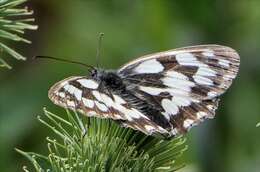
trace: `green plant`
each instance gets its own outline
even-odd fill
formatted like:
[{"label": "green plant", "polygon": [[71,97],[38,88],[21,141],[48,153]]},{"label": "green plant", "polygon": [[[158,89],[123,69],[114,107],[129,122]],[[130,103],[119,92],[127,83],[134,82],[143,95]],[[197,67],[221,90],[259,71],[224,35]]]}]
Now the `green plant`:
[{"label": "green plant", "polygon": [[31,43],[30,41],[22,37],[21,35],[24,34],[25,30],[36,30],[37,26],[29,24],[30,23],[34,21],[34,19],[29,17],[33,14],[33,11],[29,11],[26,7],[18,7],[22,4],[28,0],[0,0],[0,39],[1,37],[0,46],[0,67],[4,67],[11,68],[11,66],[3,59],[3,55],[5,54],[9,54],[10,55],[18,60],[25,60],[26,58],[22,55],[20,54],[12,48],[11,48],[4,43],[4,40],[10,40],[14,41],[27,43]]},{"label": "green plant", "polygon": [[[100,171],[111,171],[115,172],[128,171],[174,171],[184,166],[175,162],[176,160],[187,148],[185,144],[185,139],[181,137],[169,140],[163,140],[153,137],[149,137],[131,129],[121,127],[114,122],[106,119],[90,118],[80,118],[77,113],[72,113],[67,110],[67,119],[62,118],[44,109],[44,113],[47,118],[45,121],[40,117],[38,117],[39,121],[53,131],[58,137],[58,139],[52,139],[47,137],[49,155],[46,156],[35,153],[22,151],[17,149],[17,151],[29,159],[37,172],[48,171],[55,171],[59,172],[66,171],[87,171],[91,172]],[[24,171],[29,171],[25,166]]]}]

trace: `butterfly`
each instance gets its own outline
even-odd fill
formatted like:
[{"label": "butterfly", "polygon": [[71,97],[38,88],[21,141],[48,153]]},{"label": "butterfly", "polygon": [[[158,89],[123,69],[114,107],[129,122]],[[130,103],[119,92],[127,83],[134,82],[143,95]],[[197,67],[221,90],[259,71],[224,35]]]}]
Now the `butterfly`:
[{"label": "butterfly", "polygon": [[93,68],[88,76],[73,76],[65,79],[55,84],[49,91],[48,95],[51,101],[55,104],[62,107],[77,111],[87,116],[92,116],[102,118],[108,118],[118,122],[124,127],[128,127],[142,132],[147,135],[162,136],[166,138],[172,138],[178,135],[182,135],[206,119],[214,118],[216,110],[218,106],[219,98],[231,85],[239,70],[240,59],[238,53],[229,47],[217,45],[198,45],[161,52],[143,56],[127,63],[117,70],[105,70],[98,68]]}]

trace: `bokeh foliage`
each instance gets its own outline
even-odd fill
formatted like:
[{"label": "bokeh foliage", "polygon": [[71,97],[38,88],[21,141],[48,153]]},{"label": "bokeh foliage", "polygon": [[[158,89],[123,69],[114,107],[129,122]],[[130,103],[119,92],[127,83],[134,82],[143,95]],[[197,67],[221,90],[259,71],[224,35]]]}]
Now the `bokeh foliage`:
[{"label": "bokeh foliage", "polygon": [[[222,96],[216,119],[208,121],[197,127],[192,129],[188,135],[187,142],[189,150],[185,152],[185,162],[189,166],[183,170],[190,172],[220,172],[258,172],[260,161],[260,146],[259,129],[255,127],[260,120],[260,64],[259,51],[260,39],[259,35],[260,25],[260,14],[259,10],[260,0],[239,0],[235,1],[227,0],[206,0],[188,1],[166,0],[162,1],[154,0],[147,1],[133,0],[129,1],[115,0],[111,1],[99,0],[95,1],[83,0],[65,1],[41,0],[33,0],[28,3],[29,9],[34,9],[36,21],[39,26],[39,31],[25,36],[34,42],[29,48],[22,45],[16,47],[27,57],[35,55],[48,55],[81,61],[91,64],[95,64],[95,57],[98,33],[103,32],[105,33],[101,54],[101,63],[104,68],[116,68],[134,58],[145,54],[184,46],[209,43],[215,43],[229,46],[237,50],[241,57],[241,67],[238,77],[227,93]],[[47,155],[46,144],[43,138],[48,135],[45,128],[35,122],[36,114],[39,114],[44,105],[56,114],[63,114],[62,109],[55,106],[47,99],[48,88],[54,83],[66,77],[74,75],[86,75],[86,69],[74,65],[52,62],[41,61],[33,62],[28,59],[26,62],[11,62],[15,67],[12,71],[6,70],[0,73],[0,166],[3,171],[19,171],[23,164],[28,163],[12,149],[18,147],[23,150],[40,152]]]},{"label": "bokeh foliage", "polygon": [[35,20],[32,18],[30,18],[33,13],[33,11],[29,11],[27,7],[20,7],[18,6],[26,2],[28,0],[1,0],[0,3],[0,39],[1,37],[0,46],[0,67],[6,67],[10,69],[11,67],[3,58],[3,56],[7,56],[8,55],[13,57],[17,59],[18,60],[24,60],[27,58],[22,55],[13,49],[6,45],[3,41],[4,39],[18,42],[31,43],[31,41],[22,37],[21,35],[25,33],[25,30],[36,30],[37,26],[31,24],[29,24]]}]

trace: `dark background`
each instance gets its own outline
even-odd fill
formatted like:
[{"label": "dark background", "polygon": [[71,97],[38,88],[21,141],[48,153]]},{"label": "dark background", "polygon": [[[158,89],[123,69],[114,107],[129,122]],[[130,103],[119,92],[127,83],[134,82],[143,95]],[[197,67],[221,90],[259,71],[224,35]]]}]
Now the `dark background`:
[{"label": "dark background", "polygon": [[0,171],[21,171],[22,166],[29,164],[23,157],[14,151],[15,147],[28,151],[43,153],[47,151],[45,138],[48,134],[49,130],[45,128],[37,121],[36,116],[42,114],[42,108],[46,107],[51,111],[63,115],[64,110],[53,105],[47,97],[48,88],[56,82],[66,77],[74,75],[87,75],[87,70],[79,66],[50,61],[32,61],[31,56],[36,55],[48,55],[85,62],[94,65],[96,64],[95,56],[99,31],[105,33],[104,41],[102,42],[101,63],[104,68],[111,69],[116,69],[121,65],[139,56],[155,52],[191,45],[212,43],[230,46],[238,51],[241,57],[241,66],[239,75],[227,93],[223,95],[216,118],[203,123],[198,127],[193,128],[187,136],[189,148],[185,153],[183,160],[188,166],[182,171],[189,172],[258,172],[260,168],[260,128],[256,128],[256,124],[260,121],[260,61],[259,57],[260,51],[260,0],[216,0],[198,0],[194,1],[154,0],[147,1],[133,0],[113,0],[109,1],[69,0],[58,1],[50,0],[31,0],[27,5],[35,11],[36,24],[40,26],[37,31],[27,33],[26,37],[33,41],[32,45],[15,44],[15,49],[28,57],[27,61],[21,63],[10,58],[6,60],[14,66],[13,70],[0,69]]}]

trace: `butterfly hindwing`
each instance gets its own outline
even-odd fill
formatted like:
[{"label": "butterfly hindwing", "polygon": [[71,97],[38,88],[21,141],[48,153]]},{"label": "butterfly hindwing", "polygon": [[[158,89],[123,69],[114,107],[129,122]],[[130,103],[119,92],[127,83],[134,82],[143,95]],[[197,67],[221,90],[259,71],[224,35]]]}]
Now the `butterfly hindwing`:
[{"label": "butterfly hindwing", "polygon": [[[56,104],[63,107],[80,112],[88,116],[94,116],[104,118],[111,118],[115,120],[119,120],[124,119],[117,110],[106,105],[113,101],[109,96],[104,93],[100,93],[99,83],[94,80],[90,78],[77,76],[79,77],[70,77],[59,82],[54,85],[49,91],[49,98]],[[106,101],[106,104],[103,102]]]}]

